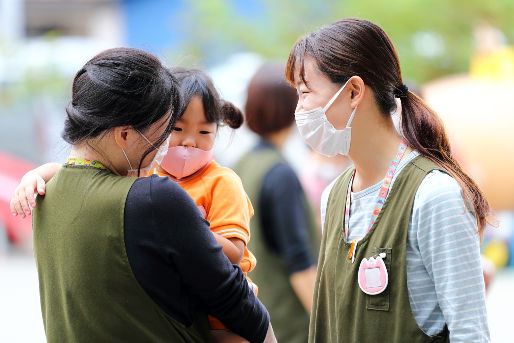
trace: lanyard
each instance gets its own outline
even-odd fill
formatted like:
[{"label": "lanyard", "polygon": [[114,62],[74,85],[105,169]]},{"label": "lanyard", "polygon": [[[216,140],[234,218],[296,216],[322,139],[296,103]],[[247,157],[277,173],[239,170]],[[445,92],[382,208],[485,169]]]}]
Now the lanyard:
[{"label": "lanyard", "polygon": [[[402,140],[394,157],[392,160],[384,178],[382,185],[379,191],[377,203],[374,207],[366,233],[369,232],[376,220],[385,202],[395,171],[407,148],[406,142]],[[351,192],[353,181],[356,171],[355,169],[350,180],[347,194],[344,219],[344,229],[347,242],[349,238],[349,220],[350,214]],[[351,243],[350,250],[347,257],[354,262],[357,246],[359,238],[355,238]]]}]

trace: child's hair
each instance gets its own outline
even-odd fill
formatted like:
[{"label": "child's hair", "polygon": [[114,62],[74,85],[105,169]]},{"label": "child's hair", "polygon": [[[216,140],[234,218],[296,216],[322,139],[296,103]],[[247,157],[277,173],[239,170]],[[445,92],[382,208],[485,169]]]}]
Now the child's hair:
[{"label": "child's hair", "polygon": [[224,124],[233,129],[237,129],[242,125],[244,120],[241,110],[231,103],[220,98],[219,94],[215,88],[210,77],[200,70],[191,68],[174,67],[169,69],[172,74],[179,82],[183,100],[179,118],[182,115],[189,104],[193,96],[198,96],[201,98],[207,121],[218,124]]}]

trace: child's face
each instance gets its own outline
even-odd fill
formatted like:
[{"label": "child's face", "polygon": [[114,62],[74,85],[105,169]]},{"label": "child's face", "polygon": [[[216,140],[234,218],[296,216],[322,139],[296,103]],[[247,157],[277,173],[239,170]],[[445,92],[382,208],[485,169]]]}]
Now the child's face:
[{"label": "child's face", "polygon": [[198,96],[193,96],[183,115],[176,123],[174,130],[171,135],[170,142],[170,147],[180,146],[193,147],[203,150],[211,150],[214,144],[217,127],[217,123],[207,122],[203,105],[201,98]]}]

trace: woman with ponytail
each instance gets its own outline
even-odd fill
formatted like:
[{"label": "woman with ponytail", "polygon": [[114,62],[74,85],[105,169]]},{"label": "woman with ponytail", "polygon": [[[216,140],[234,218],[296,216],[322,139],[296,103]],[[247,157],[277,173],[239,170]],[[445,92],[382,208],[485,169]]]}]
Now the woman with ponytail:
[{"label": "woman with ponytail", "polygon": [[[289,56],[286,74],[288,81],[297,89],[299,96],[295,117],[299,131],[312,148],[326,156],[347,155],[355,163],[324,191],[321,205],[323,232],[310,325],[309,342],[489,342],[489,337],[479,245],[489,212],[489,206],[481,191],[453,157],[443,123],[430,108],[404,85],[397,53],[386,33],[378,26],[366,20],[352,18],[339,21],[304,36],[295,43]],[[398,109],[401,113],[401,130],[396,129],[391,116]]]}]

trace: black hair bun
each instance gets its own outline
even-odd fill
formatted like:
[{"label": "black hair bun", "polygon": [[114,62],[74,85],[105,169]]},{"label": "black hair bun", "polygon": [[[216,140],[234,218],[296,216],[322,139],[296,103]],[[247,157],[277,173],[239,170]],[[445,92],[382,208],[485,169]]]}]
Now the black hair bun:
[{"label": "black hair bun", "polygon": [[229,126],[230,128],[235,129],[239,128],[243,124],[244,120],[243,114],[241,110],[229,101],[221,100],[221,110],[222,122]]}]

